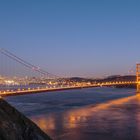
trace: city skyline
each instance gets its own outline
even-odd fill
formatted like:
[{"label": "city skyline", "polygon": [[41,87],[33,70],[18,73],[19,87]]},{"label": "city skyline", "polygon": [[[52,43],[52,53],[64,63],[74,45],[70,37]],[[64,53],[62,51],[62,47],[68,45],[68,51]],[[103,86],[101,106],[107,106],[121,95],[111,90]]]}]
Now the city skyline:
[{"label": "city skyline", "polygon": [[140,21],[140,14],[139,6],[140,2],[136,1],[128,0],[121,1],[121,0],[114,1],[108,0],[106,2],[102,0],[93,2],[89,0],[89,1],[80,0],[75,1],[73,0],[65,2],[64,0],[56,1],[44,1],[40,2],[31,0],[29,3],[27,0],[19,2],[15,0],[11,1],[0,1],[0,12],[1,24],[0,28],[1,32],[0,37],[1,47],[6,48],[23,59],[41,67],[46,70],[57,75],[64,76],[96,77],[101,76],[119,74],[125,74],[140,60],[139,53],[140,49],[139,45],[140,43],[139,39]]}]

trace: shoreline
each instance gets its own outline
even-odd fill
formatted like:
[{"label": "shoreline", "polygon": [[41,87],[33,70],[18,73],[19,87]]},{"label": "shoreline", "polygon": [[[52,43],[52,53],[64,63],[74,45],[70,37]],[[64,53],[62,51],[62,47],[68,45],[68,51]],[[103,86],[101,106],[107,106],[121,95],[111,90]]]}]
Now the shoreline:
[{"label": "shoreline", "polygon": [[0,125],[0,140],[28,140],[36,140],[34,139],[41,140],[52,140],[49,136],[38,127],[34,122],[29,119],[24,115],[12,106],[6,101],[2,99],[0,99]]}]

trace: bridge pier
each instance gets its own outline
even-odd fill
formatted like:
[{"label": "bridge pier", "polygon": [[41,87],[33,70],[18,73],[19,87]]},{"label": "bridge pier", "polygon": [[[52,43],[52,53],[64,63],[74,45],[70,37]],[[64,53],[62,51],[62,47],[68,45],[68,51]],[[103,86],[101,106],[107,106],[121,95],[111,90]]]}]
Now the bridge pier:
[{"label": "bridge pier", "polygon": [[137,89],[137,93],[140,93],[140,64],[136,64],[136,79]]}]

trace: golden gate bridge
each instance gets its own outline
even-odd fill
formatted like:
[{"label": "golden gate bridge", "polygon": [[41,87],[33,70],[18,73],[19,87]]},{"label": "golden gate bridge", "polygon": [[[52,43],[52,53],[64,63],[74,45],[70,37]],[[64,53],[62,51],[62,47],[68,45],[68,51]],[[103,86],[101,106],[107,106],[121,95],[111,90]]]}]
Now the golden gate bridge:
[{"label": "golden gate bridge", "polygon": [[140,64],[136,64],[136,80],[127,81],[129,80],[117,81],[95,82],[74,82],[70,81],[66,78],[61,77],[46,71],[37,66],[34,65],[26,61],[7,50],[2,48],[0,48],[0,75],[0,95],[1,97],[6,96],[19,95],[24,94],[37,93],[51,91],[63,90],[74,89],[82,88],[97,87],[108,86],[127,85],[133,85],[135,84],[137,88],[137,92],[140,92]]}]

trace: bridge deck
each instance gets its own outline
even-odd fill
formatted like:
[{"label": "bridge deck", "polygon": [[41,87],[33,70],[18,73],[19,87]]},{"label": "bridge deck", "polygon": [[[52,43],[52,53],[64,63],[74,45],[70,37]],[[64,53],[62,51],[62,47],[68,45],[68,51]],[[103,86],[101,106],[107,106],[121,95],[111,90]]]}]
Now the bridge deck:
[{"label": "bridge deck", "polygon": [[30,94],[37,93],[46,92],[55,91],[66,90],[75,89],[86,88],[99,87],[106,86],[110,86],[125,85],[133,85],[138,83],[134,81],[128,81],[126,82],[112,82],[98,83],[90,85],[80,86],[71,86],[67,87],[53,88],[43,88],[37,89],[39,88],[35,89],[20,89],[13,91],[8,91],[10,90],[4,91],[0,91],[0,95],[1,97],[12,96],[19,95]]}]

